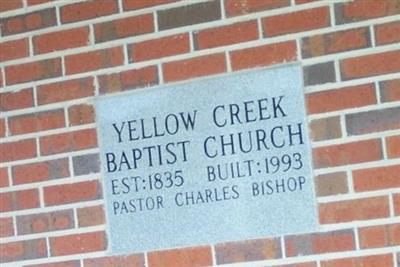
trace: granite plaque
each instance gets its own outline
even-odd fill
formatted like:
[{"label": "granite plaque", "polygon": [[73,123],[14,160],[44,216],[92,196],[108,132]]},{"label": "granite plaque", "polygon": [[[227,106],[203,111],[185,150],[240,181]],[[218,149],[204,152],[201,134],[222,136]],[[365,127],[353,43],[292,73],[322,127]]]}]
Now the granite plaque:
[{"label": "granite plaque", "polygon": [[245,72],[204,79],[197,81],[137,90],[122,95],[101,97],[96,101],[96,106],[107,220],[108,235],[111,253],[124,253],[252,239],[287,234],[315,231],[317,226],[316,211],[310,148],[304,100],[301,65],[288,65],[283,67]]}]

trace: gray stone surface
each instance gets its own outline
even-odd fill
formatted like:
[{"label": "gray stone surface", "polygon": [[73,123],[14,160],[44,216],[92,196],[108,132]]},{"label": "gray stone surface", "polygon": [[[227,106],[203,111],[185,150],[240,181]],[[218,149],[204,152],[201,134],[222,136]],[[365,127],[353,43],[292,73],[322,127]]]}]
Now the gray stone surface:
[{"label": "gray stone surface", "polygon": [[[100,153],[110,247],[112,253],[121,253],[254,239],[270,236],[315,231],[317,226],[316,207],[309,141],[305,110],[301,66],[297,65],[246,72],[149,89],[138,89],[127,94],[97,98],[96,105]],[[219,179],[217,170],[222,170]]]}]

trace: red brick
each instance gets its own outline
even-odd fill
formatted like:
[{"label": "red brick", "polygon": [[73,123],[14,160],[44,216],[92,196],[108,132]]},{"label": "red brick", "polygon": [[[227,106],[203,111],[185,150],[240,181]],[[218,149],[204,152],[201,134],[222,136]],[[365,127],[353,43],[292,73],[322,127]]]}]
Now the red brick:
[{"label": "red brick", "polygon": [[258,27],[256,21],[247,21],[225,26],[215,28],[202,30],[194,33],[194,37],[195,49],[204,49],[227,45],[254,40],[258,39]]},{"label": "red brick", "polygon": [[325,7],[321,7],[312,9],[290,13],[269,17],[262,19],[263,31],[265,37],[269,37],[286,34],[305,31],[326,27],[330,26],[330,21],[329,8]]},{"label": "red brick", "polygon": [[150,7],[158,5],[161,5],[178,1],[180,0],[153,0],[141,1],[123,0],[122,5],[123,3],[123,9],[124,11],[131,10],[135,10]]},{"label": "red brick", "polygon": [[34,208],[38,208],[40,204],[39,201],[39,193],[37,189],[29,189],[25,190],[0,193],[0,212],[5,212],[19,210],[29,209]]},{"label": "red brick", "polygon": [[45,237],[40,239],[36,239],[20,241],[5,243],[0,244],[0,263],[19,261],[30,259],[35,259],[47,257],[47,247]]},{"label": "red brick", "polygon": [[386,138],[386,146],[387,154],[389,158],[396,158],[400,157],[400,135],[396,136],[391,136]]},{"label": "red brick", "polygon": [[359,233],[360,247],[364,249],[367,248],[374,248],[392,246],[400,245],[400,224],[393,224],[389,225],[382,225],[360,228]]},{"label": "red brick", "polygon": [[369,191],[385,189],[394,188],[400,187],[400,165],[393,165],[391,166],[380,167],[365,169],[357,170],[353,171],[353,178],[354,190],[357,192]]},{"label": "red brick", "polygon": [[359,220],[367,220],[390,217],[390,215],[388,198],[386,197],[375,197],[332,202],[328,203],[323,203],[319,204],[319,219],[321,224],[329,224],[347,222]]},{"label": "red brick", "polygon": [[138,16],[125,18],[112,21],[109,21],[97,24],[94,25],[95,41],[97,43],[128,37],[154,32],[154,19],[152,14],[147,14]]},{"label": "red brick", "polygon": [[14,185],[46,181],[46,180],[62,178],[70,176],[68,158],[59,159],[46,161],[14,166],[12,168],[13,183]]},{"label": "red brick", "polygon": [[328,196],[333,195],[344,194],[348,192],[347,177],[345,172],[335,172],[337,173],[322,174],[315,177],[316,188],[317,196]]},{"label": "red brick", "polygon": [[43,213],[17,216],[16,220],[17,228],[18,235],[30,234],[61,230],[70,229],[74,227],[74,223],[73,210],[64,210],[62,211],[58,211]]},{"label": "red brick", "polygon": [[370,42],[369,29],[365,27],[366,28],[361,28],[342,31],[318,35],[307,37],[302,39],[302,52],[303,58],[307,58],[331,54],[357,49],[370,47],[371,46]]},{"label": "red brick", "polygon": [[30,265],[24,265],[24,267],[81,267],[80,261],[78,260],[72,260],[70,261],[56,262],[50,263]]},{"label": "red brick", "polygon": [[30,56],[29,55],[29,43],[27,38],[23,38],[25,39],[21,39],[4,42],[0,43],[0,62],[16,59],[26,57]]},{"label": "red brick", "polygon": [[105,217],[104,210],[102,205],[98,205],[100,206],[94,206],[82,208],[77,209],[77,213],[79,225],[79,227],[85,227],[89,226],[100,225],[105,223]]},{"label": "red brick", "polygon": [[0,218],[0,237],[4,237],[13,236],[14,234],[13,218],[11,217],[4,217]]},{"label": "red brick", "polygon": [[261,1],[257,0],[248,0],[244,1],[230,0],[226,0],[225,3],[225,7],[226,13],[228,17],[247,14],[249,13],[266,10],[274,9],[289,6],[291,1],[287,0],[265,0]]},{"label": "red brick", "polygon": [[43,190],[44,194],[44,201],[46,206],[50,206],[57,205],[87,201],[99,199],[102,196],[100,183],[94,179],[93,181],[77,182],[79,183],[57,185],[45,187]]},{"label": "red brick", "polygon": [[156,66],[150,66],[142,68],[123,71],[123,72],[104,75],[98,76],[99,84],[99,90],[100,94],[103,94],[117,92],[143,87],[149,86],[153,85],[158,84],[158,72]]},{"label": "red brick", "polygon": [[26,108],[31,107],[33,107],[34,104],[33,99],[33,93],[32,88],[27,88],[29,89],[25,89],[18,91],[14,92],[0,93],[0,111],[7,111]]},{"label": "red brick", "polygon": [[186,33],[161,38],[152,40],[149,40],[133,44],[128,46],[129,56],[130,62],[136,62],[160,58],[186,53],[190,51],[189,39],[189,35]]},{"label": "red brick", "polygon": [[9,118],[9,127],[11,134],[15,135],[28,133],[42,131],[59,128],[65,127],[65,117],[63,108],[58,110],[46,111],[30,114],[25,115],[21,115]]},{"label": "red brick", "polygon": [[26,159],[36,157],[36,143],[35,139],[26,139],[24,140],[4,143],[0,143],[0,162],[5,162]]},{"label": "red brick", "polygon": [[248,241],[236,242],[231,242],[218,245],[215,246],[215,252],[216,256],[217,264],[224,264],[240,262],[258,261],[270,259],[277,259],[282,257],[282,250],[280,240],[279,238],[269,239],[261,239]]},{"label": "red brick", "polygon": [[20,8],[24,7],[23,6],[22,0],[16,0],[10,1],[4,0],[0,2],[0,12],[3,12],[12,10]]},{"label": "red brick", "polygon": [[0,168],[0,188],[3,187],[8,187],[9,185],[9,181],[8,172],[7,168]]},{"label": "red brick", "polygon": [[54,1],[55,0],[27,0],[27,4],[28,6],[32,6],[46,3]]},{"label": "red brick", "polygon": [[0,20],[0,24],[2,27],[2,35],[5,36],[13,34],[22,33],[40,29],[46,28],[57,25],[55,7],[47,9],[11,17],[4,18]]},{"label": "red brick", "polygon": [[61,62],[60,58],[56,58],[52,59],[49,59],[33,62],[16,65],[9,66],[5,68],[5,79],[7,85],[11,85],[26,82],[30,82],[38,80],[47,79],[57,77],[62,75],[61,70]]},{"label": "red brick", "polygon": [[392,1],[377,1],[355,0],[355,1],[344,3],[337,3],[335,6],[335,14],[336,24],[341,24],[348,23],[370,19],[392,15],[400,13],[400,6],[396,0]]},{"label": "red brick", "polygon": [[395,50],[397,51],[392,51],[374,54],[357,57],[354,58],[344,59],[340,61],[340,67],[342,79],[347,80],[378,75],[386,74],[400,71],[400,60],[395,60],[396,58],[400,58],[400,50]]},{"label": "red brick", "polygon": [[42,85],[37,87],[37,100],[39,105],[42,105],[52,103],[59,102],[91,96],[93,96],[95,90],[92,77],[86,77],[88,78],[83,78],[71,80],[48,84]]},{"label": "red brick", "polygon": [[85,20],[91,19],[113,14],[118,12],[118,6],[117,1],[113,0],[106,1],[98,0],[76,3],[68,5],[61,7],[60,11],[61,23],[68,23]]},{"label": "red brick", "polygon": [[77,104],[79,105],[74,105],[68,108],[69,120],[69,126],[73,126],[85,124],[92,123],[95,121],[94,114],[94,109],[92,105],[86,104]]},{"label": "red brick", "polygon": [[212,260],[211,249],[208,245],[203,247],[199,247],[183,249],[178,249],[162,251],[152,252],[148,252],[148,265],[152,267],[167,267],[171,266],[180,267],[193,267],[208,266],[212,265]]},{"label": "red brick", "polygon": [[393,198],[394,212],[396,216],[400,216],[400,194],[393,194]]},{"label": "red brick", "polygon": [[85,46],[89,44],[89,27],[81,27],[77,28],[60,31],[48,33],[36,36],[33,37],[33,45],[35,54],[40,54],[69,49],[79,47]]},{"label": "red brick", "polygon": [[307,94],[306,98],[308,113],[313,114],[318,113],[322,113],[352,108],[365,106],[375,104],[377,103],[375,92],[375,88],[374,84],[363,84],[365,85],[360,85],[336,89]]},{"label": "red brick", "polygon": [[286,41],[286,42],[271,44],[243,49],[230,52],[231,62],[233,70],[238,70],[257,67],[260,66],[267,66],[290,61],[294,61],[297,57],[296,52],[296,43],[293,41]]},{"label": "red brick", "polygon": [[[6,122],[4,118],[0,118],[0,137],[5,137],[6,135]],[[1,103],[1,99],[0,101]]]},{"label": "red brick", "polygon": [[165,81],[169,82],[188,79],[198,77],[216,74],[226,72],[227,68],[224,54],[211,54],[213,55],[202,56],[183,60],[165,63],[162,65],[163,69],[163,73]]},{"label": "red brick", "polygon": [[87,233],[68,235],[65,236],[51,237],[50,240],[51,256],[59,256],[75,254],[92,252],[105,250],[107,245],[106,242],[107,242],[105,232],[90,232],[92,233]]},{"label": "red brick", "polygon": [[391,254],[388,254],[384,255],[377,255],[358,257],[339,259],[327,260],[321,261],[321,267],[336,267],[340,266],[353,267],[378,267],[376,266],[394,267],[393,264],[393,258]]},{"label": "red brick", "polygon": [[387,44],[396,43],[400,42],[400,22],[394,22],[390,23],[382,24],[374,26],[375,32],[376,44],[381,45]]},{"label": "red brick", "polygon": [[122,47],[115,47],[78,54],[67,56],[65,58],[65,66],[67,74],[72,74],[84,72],[87,72],[104,68],[114,67],[123,64],[123,51]]},{"label": "red brick", "polygon": [[310,123],[311,137],[313,141],[319,141],[332,139],[339,138],[343,135],[342,134],[340,122],[340,119],[337,115],[336,117],[332,117],[313,120]]},{"label": "red brick", "polygon": [[352,230],[341,230],[339,231],[335,231],[320,233],[297,235],[289,236],[285,237],[286,251],[286,255],[289,257],[318,254],[334,252],[354,250],[355,248],[354,234]]},{"label": "red brick", "polygon": [[392,79],[394,80],[389,80],[380,82],[380,91],[381,101],[384,102],[400,101],[400,79]]},{"label": "red brick", "polygon": [[347,165],[378,160],[382,159],[382,152],[381,141],[378,139],[369,139],[371,140],[358,141],[336,145],[332,145],[328,146],[318,147],[313,150],[314,166],[316,168],[323,168],[343,165]]},{"label": "red brick", "polygon": [[47,155],[75,151],[84,149],[93,148],[97,146],[97,137],[95,129],[86,129],[84,130],[64,133],[46,136],[40,138],[40,150],[42,155]]}]

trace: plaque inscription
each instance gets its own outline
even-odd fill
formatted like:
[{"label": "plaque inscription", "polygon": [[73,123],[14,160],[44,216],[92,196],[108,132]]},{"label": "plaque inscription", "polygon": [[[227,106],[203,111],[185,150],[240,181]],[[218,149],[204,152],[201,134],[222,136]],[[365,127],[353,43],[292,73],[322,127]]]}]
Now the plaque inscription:
[{"label": "plaque inscription", "polygon": [[317,226],[311,159],[303,92],[301,67],[297,64],[283,67],[233,74],[187,83],[133,91],[129,94],[99,98],[96,102],[96,107],[103,181],[107,212],[108,237],[112,254],[162,249],[258,238],[277,235],[314,231]]}]

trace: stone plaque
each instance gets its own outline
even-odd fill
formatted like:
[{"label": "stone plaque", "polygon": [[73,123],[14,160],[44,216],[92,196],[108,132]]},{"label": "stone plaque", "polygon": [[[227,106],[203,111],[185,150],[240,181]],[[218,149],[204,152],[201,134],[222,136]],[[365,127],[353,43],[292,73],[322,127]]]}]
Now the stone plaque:
[{"label": "stone plaque", "polygon": [[101,97],[96,102],[98,129],[107,215],[108,235],[111,253],[124,253],[252,239],[317,230],[317,222],[310,147],[304,100],[301,65],[289,65],[284,67],[245,72],[167,86],[137,90],[123,95]]}]

